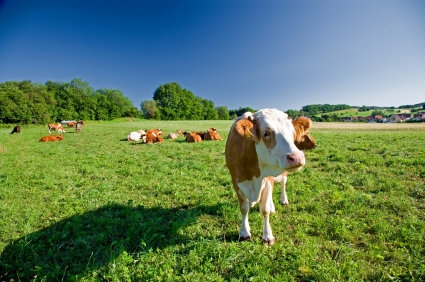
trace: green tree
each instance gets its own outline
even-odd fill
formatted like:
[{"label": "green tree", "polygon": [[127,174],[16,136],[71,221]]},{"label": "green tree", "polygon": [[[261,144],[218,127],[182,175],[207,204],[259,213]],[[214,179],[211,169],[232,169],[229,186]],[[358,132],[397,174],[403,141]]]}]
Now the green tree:
[{"label": "green tree", "polygon": [[372,110],[371,116],[375,116],[379,115],[384,116],[384,114],[382,110],[374,110],[373,112]]},{"label": "green tree", "polygon": [[181,87],[178,83],[172,82],[159,86],[154,93],[153,98],[160,113],[161,119],[166,120],[194,120],[217,119],[218,115],[213,102],[196,96],[190,91]]},{"label": "green tree", "polygon": [[[138,112],[138,109],[134,110],[134,106],[130,99],[124,96],[124,95],[121,91],[117,89],[113,89],[101,88],[96,91],[95,95],[98,101],[98,108],[97,110],[103,112],[98,116],[106,116],[104,111],[106,107],[107,116],[109,120],[120,117],[131,116],[133,112]],[[99,104],[99,100],[101,101]]]},{"label": "green tree", "polygon": [[206,120],[216,120],[218,119],[218,115],[217,111],[214,106],[214,103],[210,100],[204,99],[202,100],[203,108],[203,119]]},{"label": "green tree", "polygon": [[28,107],[28,96],[18,87],[16,83],[12,82],[8,82],[0,84],[0,120],[4,123],[27,123],[31,121],[30,111]]},{"label": "green tree", "polygon": [[54,112],[56,101],[52,93],[49,92],[44,84],[38,83],[34,83],[25,79],[24,81],[15,83],[16,87],[18,87],[28,98],[27,102],[28,112],[28,122],[35,123],[46,123],[52,120],[52,114]]},{"label": "green tree", "polygon": [[154,100],[146,100],[141,103],[141,111],[144,118],[149,119],[154,119],[159,120],[161,119],[159,110],[158,109]]},{"label": "green tree", "polygon": [[165,120],[177,120],[181,115],[180,111],[181,101],[180,101],[182,90],[181,86],[178,83],[174,82],[173,83],[169,83],[159,86],[155,91],[153,96],[153,100],[155,101],[158,108],[161,114],[161,118]]},{"label": "green tree", "polygon": [[229,120],[230,118],[229,111],[227,107],[225,106],[220,106],[216,108],[218,116],[218,119],[221,120]]},{"label": "green tree", "polygon": [[253,113],[257,111],[252,108],[248,107],[239,107],[239,109],[237,110],[229,110],[229,115],[232,117],[236,116],[237,117],[241,116],[242,115],[246,112],[251,112]]}]

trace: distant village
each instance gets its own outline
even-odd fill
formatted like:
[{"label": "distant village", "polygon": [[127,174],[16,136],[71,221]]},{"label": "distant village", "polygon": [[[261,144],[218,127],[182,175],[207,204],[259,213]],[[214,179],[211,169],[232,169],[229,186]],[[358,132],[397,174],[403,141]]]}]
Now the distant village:
[{"label": "distant village", "polygon": [[384,117],[381,115],[370,116],[362,117],[363,116],[353,117],[349,116],[341,118],[342,123],[343,122],[355,122],[378,123],[391,123],[414,122],[425,122],[425,112],[419,112],[414,114],[410,113],[394,114],[389,117]]}]

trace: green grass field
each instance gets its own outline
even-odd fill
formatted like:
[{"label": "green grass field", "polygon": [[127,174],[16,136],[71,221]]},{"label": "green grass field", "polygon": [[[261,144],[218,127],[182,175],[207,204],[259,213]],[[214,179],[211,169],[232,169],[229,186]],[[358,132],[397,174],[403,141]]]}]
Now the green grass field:
[{"label": "green grass field", "polygon": [[150,145],[126,141],[127,134],[138,129],[160,128],[167,133],[183,130],[205,130],[214,126],[226,140],[231,121],[122,121],[112,122],[89,122],[81,133],[67,132],[62,142],[44,143],[37,141],[49,133],[44,126],[23,126],[21,135],[10,135],[11,128],[0,128],[0,281],[385,281],[425,281],[425,124],[376,124],[370,127],[340,124],[316,123],[311,131],[320,148],[306,152],[307,164],[303,170],[288,177],[289,206],[279,206],[280,185],[276,185],[274,191],[276,214],[271,217],[271,224],[277,243],[270,247],[261,244],[262,220],[257,206],[251,209],[250,218],[253,240],[238,243],[240,216],[237,200],[223,156],[225,141],[185,143],[183,138]]}]

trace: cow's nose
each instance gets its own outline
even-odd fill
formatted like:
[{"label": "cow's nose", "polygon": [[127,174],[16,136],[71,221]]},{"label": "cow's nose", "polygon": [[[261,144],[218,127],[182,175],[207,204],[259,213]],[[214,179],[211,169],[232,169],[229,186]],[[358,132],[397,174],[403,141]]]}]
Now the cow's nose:
[{"label": "cow's nose", "polygon": [[298,152],[289,153],[286,157],[287,161],[291,167],[299,167],[305,165],[305,157],[303,152],[302,151],[298,151]]}]

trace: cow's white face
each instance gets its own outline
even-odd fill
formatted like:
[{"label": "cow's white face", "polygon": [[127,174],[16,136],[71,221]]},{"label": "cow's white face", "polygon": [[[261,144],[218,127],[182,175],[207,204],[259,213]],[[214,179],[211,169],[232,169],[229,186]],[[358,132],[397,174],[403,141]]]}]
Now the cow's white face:
[{"label": "cow's white face", "polygon": [[290,119],[288,118],[287,114],[275,109],[266,109],[256,112],[248,118],[255,124],[256,150],[261,171],[271,175],[276,175],[282,173],[282,171],[299,171],[305,163],[304,153],[297,148],[294,143],[294,137],[295,131]]}]

